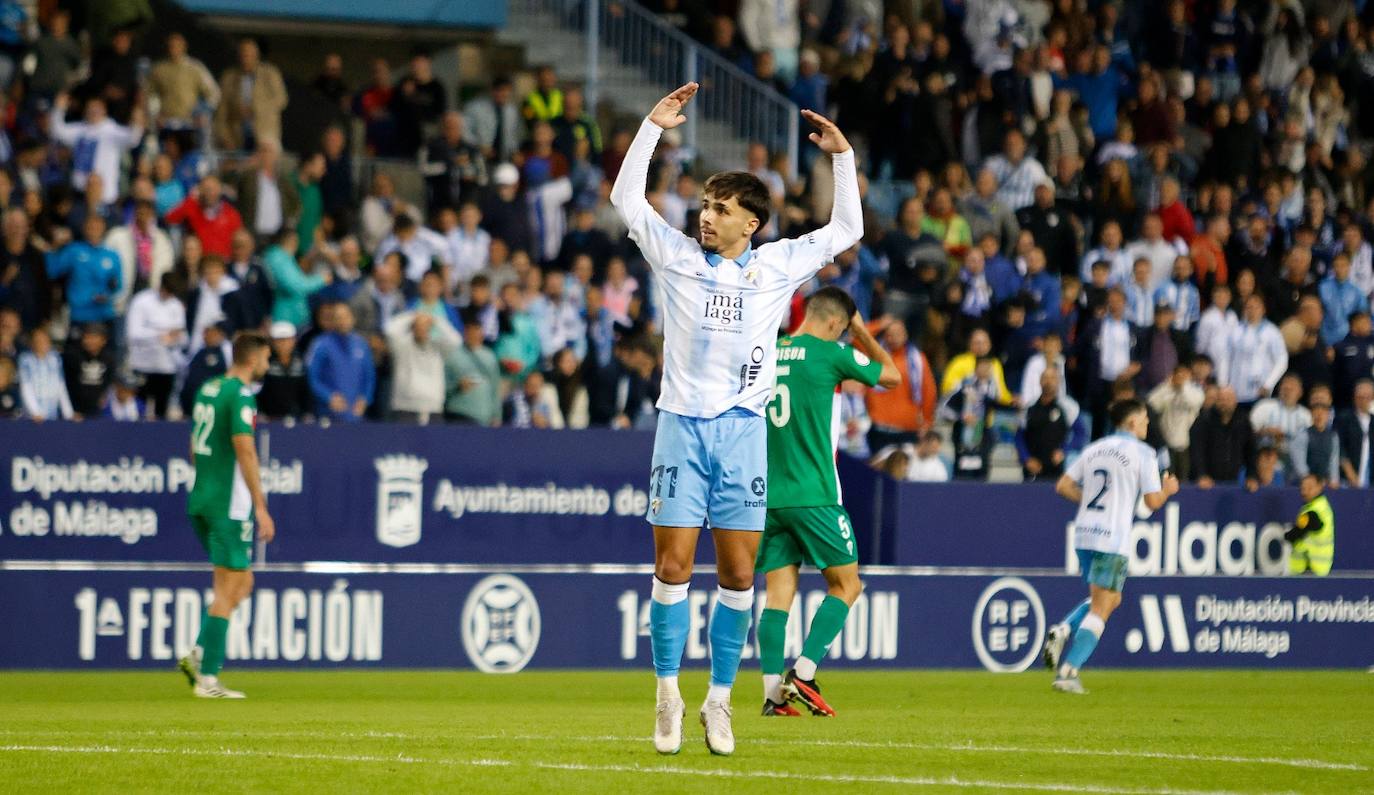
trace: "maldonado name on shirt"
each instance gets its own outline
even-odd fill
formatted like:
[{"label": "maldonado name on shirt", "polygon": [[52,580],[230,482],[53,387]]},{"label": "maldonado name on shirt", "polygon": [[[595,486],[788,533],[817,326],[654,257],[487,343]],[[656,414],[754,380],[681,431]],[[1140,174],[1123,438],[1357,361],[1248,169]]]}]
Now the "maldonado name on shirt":
[{"label": "maldonado name on shirt", "polygon": [[705,331],[738,334],[743,333],[744,317],[744,302],[742,293],[719,292],[707,289],[705,293],[705,304],[701,328]]}]

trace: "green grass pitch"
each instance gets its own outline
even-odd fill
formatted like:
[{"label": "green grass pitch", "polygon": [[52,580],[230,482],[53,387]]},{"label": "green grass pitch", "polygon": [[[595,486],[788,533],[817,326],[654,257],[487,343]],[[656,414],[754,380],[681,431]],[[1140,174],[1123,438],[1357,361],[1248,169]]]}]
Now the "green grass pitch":
[{"label": "green grass pitch", "polygon": [[728,759],[709,756],[694,714],[707,684],[705,672],[689,671],[682,678],[688,710],[682,753],[662,758],[652,750],[653,680],[648,672],[530,672],[504,677],[461,672],[270,672],[228,669],[224,681],[249,693],[245,702],[195,700],[178,673],[0,673],[0,781],[5,792],[398,792],[795,793],[840,786],[846,791],[1146,793],[1374,792],[1374,675],[1349,672],[1086,672],[1087,698],[1052,693],[1047,676],[974,673],[821,671],[839,718],[761,718],[757,672],[743,673],[735,695],[736,754]]}]

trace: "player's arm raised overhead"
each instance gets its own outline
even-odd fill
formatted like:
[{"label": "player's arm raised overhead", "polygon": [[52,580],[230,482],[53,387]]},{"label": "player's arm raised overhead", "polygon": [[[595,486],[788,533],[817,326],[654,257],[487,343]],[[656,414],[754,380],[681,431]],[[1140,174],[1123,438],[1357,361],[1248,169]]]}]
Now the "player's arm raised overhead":
[{"label": "player's arm raised overhead", "polygon": [[[869,331],[860,314],[856,311],[851,320],[849,329],[854,347],[882,366],[878,381],[878,385],[886,389],[892,389],[901,384],[900,373],[891,355],[876,339]],[[920,366],[918,361],[912,366]]]},{"label": "player's arm raised overhead", "polygon": [[647,175],[657,143],[664,130],[674,128],[687,120],[680,114],[699,87],[697,83],[688,83],[663,98],[643,121],[626,155],[610,195],[610,200],[626,224],[631,238],[639,247],[652,268],[659,268],[671,258],[675,249],[683,245],[696,245],[690,238],[664,221],[647,201]]},{"label": "player's arm raised overhead", "polygon": [[829,223],[813,232],[790,241],[792,248],[788,264],[791,275],[797,284],[805,283],[826,263],[858,242],[863,237],[863,218],[857,178],[854,150],[838,127],[823,115],[810,110],[802,110],[803,117],[817,129],[808,138],[824,152],[831,155],[834,180],[834,199]]}]

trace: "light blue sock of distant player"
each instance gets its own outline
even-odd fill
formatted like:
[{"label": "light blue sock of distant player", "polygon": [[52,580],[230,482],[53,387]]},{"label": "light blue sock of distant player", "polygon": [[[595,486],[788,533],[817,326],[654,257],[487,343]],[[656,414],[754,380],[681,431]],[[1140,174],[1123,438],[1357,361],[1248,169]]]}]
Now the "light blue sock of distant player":
[{"label": "light blue sock of distant player", "polygon": [[649,617],[652,653],[656,674],[660,678],[677,676],[690,626],[689,606],[687,602],[689,583],[671,584],[661,582],[655,576]]},{"label": "light blue sock of distant player", "polygon": [[1081,623],[1089,611],[1091,603],[1089,599],[1085,599],[1071,610],[1064,618],[1062,623],[1068,625],[1071,636],[1078,631]]},{"label": "light blue sock of distant player", "polygon": [[719,598],[712,613],[709,633],[711,648],[711,689],[733,687],[752,617],[754,588],[739,591],[718,587]]},{"label": "light blue sock of distant player", "polygon": [[1073,637],[1073,642],[1069,652],[1066,656],[1065,663],[1071,671],[1075,673],[1082,668],[1097,646],[1105,625],[1103,619],[1094,613],[1090,613],[1083,618],[1079,627]]}]

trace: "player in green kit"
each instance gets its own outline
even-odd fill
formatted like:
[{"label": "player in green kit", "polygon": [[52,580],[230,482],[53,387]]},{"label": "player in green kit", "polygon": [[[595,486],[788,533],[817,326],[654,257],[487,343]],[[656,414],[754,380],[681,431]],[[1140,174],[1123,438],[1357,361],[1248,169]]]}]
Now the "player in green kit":
[{"label": "player in green kit", "polygon": [[[776,388],[768,407],[768,501],[765,527],[755,569],[765,574],[767,601],[757,629],[765,691],[764,716],[800,714],[787,703],[800,700],[814,715],[834,716],[834,711],[823,698],[814,677],[817,665],[841,630],[850,608],[861,592],[855,541],[849,517],[841,503],[836,461],[839,424],[837,387],[847,379],[891,389],[900,384],[900,374],[891,357],[867,330],[852,298],[840,288],[825,287],[808,297],[803,323],[795,334],[778,339]],[[803,561],[820,569],[828,584],[828,595],[812,619],[801,655],[784,677],[784,645],[788,617],[798,586],[799,567]],[[851,333],[853,348],[837,342],[846,329]]]},{"label": "player in green kit", "polygon": [[241,332],[234,339],[232,364],[225,375],[208,381],[198,392],[194,402],[191,447],[196,477],[187,502],[191,525],[213,564],[213,600],[206,612],[194,650],[178,664],[192,684],[196,697],[242,699],[244,693],[225,688],[217,679],[223,663],[230,616],[237,605],[250,594],[253,586],[251,563],[256,518],[258,539],[269,543],[276,534],[261,482],[254,436],[257,410],[251,384],[261,379],[269,369],[270,345],[265,335]]}]

